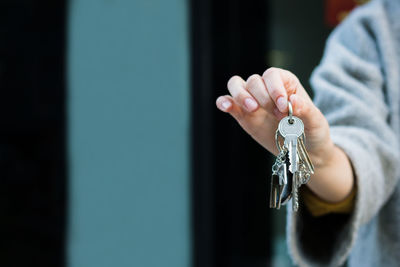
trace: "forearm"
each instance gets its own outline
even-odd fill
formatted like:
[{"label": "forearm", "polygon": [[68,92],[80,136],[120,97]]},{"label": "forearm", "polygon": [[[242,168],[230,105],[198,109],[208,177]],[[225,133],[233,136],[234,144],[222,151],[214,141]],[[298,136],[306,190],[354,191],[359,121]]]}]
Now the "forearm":
[{"label": "forearm", "polygon": [[315,194],[323,200],[329,202],[334,203],[342,201],[351,193],[354,186],[354,176],[351,164],[349,159],[345,153],[341,149],[334,145],[332,145],[332,152],[324,161],[315,163],[315,171],[307,185]]}]

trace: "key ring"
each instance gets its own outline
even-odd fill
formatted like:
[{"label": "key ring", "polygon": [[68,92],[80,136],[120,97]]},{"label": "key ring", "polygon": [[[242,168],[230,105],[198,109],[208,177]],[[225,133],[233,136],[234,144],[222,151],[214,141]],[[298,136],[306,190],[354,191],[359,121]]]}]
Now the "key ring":
[{"label": "key ring", "polygon": [[292,105],[290,101],[288,101],[289,116],[289,120],[288,120],[290,124],[293,124],[294,120],[293,119],[293,112]]}]

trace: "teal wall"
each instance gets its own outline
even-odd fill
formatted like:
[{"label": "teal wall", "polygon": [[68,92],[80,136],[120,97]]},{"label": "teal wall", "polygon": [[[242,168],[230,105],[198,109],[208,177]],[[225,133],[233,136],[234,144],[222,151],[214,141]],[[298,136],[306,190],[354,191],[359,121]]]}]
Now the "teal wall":
[{"label": "teal wall", "polygon": [[71,0],[69,6],[68,66],[69,162],[70,189],[69,195],[70,211],[68,243],[68,259],[70,267],[123,267],[170,266],[177,267],[190,265],[189,184],[189,74],[187,0]]}]

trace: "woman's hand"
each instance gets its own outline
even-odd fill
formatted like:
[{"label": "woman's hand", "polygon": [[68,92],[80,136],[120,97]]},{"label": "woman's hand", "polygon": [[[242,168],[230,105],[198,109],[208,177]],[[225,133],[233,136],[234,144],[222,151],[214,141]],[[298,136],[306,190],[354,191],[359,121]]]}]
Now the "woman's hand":
[{"label": "woman's hand", "polygon": [[246,132],[270,152],[277,155],[278,151],[275,142],[275,132],[281,119],[288,114],[288,100],[292,103],[294,115],[302,119],[305,127],[306,147],[315,168],[315,173],[307,184],[311,190],[324,200],[331,202],[339,202],[349,195],[354,185],[354,179],[350,161],[344,152],[332,143],[329,133],[329,124],[321,112],[313,103],[296,76],[287,70],[271,68],[264,72],[263,76],[253,75],[245,81],[239,76],[232,77],[227,84],[230,95],[220,96],[215,103],[219,109],[232,115]]},{"label": "woman's hand", "polygon": [[305,127],[305,133],[307,140],[307,150],[311,158],[315,165],[320,165],[330,158],[333,148],[333,144],[329,135],[329,127],[325,118],[318,108],[316,107],[296,76],[289,71],[277,68],[269,68],[264,73],[262,77],[256,74],[251,76],[245,82],[240,76],[233,76],[228,82],[228,89],[231,95],[220,96],[216,102],[218,108],[223,111],[231,114],[238,122],[245,131],[270,152],[277,155],[278,151],[275,142],[275,132],[278,126],[279,120],[288,115],[288,99],[293,107],[293,114],[303,120]]}]

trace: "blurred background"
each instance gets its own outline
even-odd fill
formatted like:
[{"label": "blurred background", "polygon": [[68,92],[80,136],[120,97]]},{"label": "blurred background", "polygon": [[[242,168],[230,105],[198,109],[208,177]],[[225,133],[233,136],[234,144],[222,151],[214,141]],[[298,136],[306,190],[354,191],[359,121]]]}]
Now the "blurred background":
[{"label": "blurred background", "polygon": [[141,267],[163,266],[224,267],[292,266],[285,242],[286,211],[268,209],[270,169],[273,158],[244,132],[232,118],[216,109],[215,101],[218,96],[227,93],[226,83],[231,76],[240,75],[245,79],[253,73],[261,74],[270,66],[286,68],[296,74],[309,91],[308,78],[321,57],[326,39],[332,29],[357,5],[365,1],[339,0],[290,1],[286,0],[224,1],[200,0],[57,0],[2,0],[0,4],[0,182],[1,233],[0,244],[0,266]]}]

